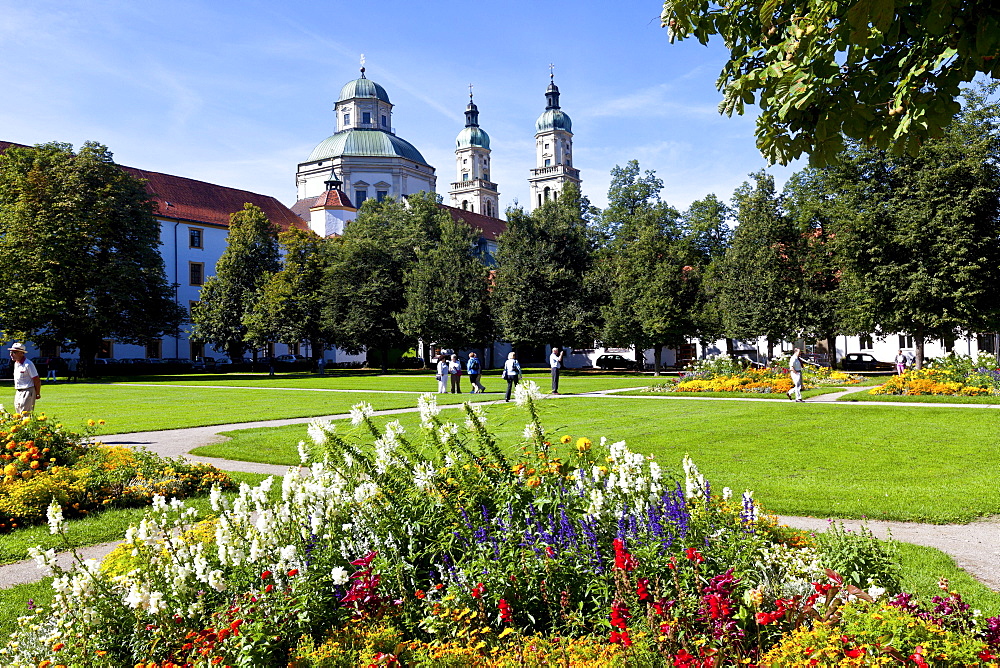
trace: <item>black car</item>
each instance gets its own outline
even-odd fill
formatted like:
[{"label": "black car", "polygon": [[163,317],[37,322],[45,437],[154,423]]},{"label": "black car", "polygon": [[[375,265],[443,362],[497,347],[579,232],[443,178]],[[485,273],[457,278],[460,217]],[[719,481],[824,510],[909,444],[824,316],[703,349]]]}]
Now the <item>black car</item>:
[{"label": "black car", "polygon": [[841,368],[845,371],[865,371],[892,370],[893,368],[891,364],[877,360],[873,355],[865,353],[852,353],[845,356],[841,362]]},{"label": "black car", "polygon": [[595,366],[602,369],[626,369],[631,370],[636,368],[636,362],[618,354],[605,354],[598,357],[595,362]]}]

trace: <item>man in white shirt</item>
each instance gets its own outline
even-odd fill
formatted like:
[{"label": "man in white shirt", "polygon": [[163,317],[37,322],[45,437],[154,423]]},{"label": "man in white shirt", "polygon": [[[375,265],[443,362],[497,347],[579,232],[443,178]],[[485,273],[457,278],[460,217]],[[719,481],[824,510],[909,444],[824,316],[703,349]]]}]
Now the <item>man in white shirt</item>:
[{"label": "man in white shirt", "polygon": [[35,401],[41,398],[40,390],[41,382],[39,375],[33,363],[26,358],[26,347],[21,343],[15,343],[8,349],[13,365],[13,374],[15,389],[15,412],[23,414],[30,412],[34,409]]},{"label": "man in white shirt", "polygon": [[803,402],[802,395],[802,374],[803,364],[800,358],[800,350],[795,348],[789,362],[789,366],[790,374],[793,385],[791,389],[787,393],[790,400],[794,399],[791,393],[795,393],[794,401],[799,402]]},{"label": "man in white shirt", "polygon": [[549,361],[551,370],[551,394],[559,394],[558,390],[559,380],[559,374],[562,361],[564,358],[565,352],[561,348],[553,346],[551,350]]}]

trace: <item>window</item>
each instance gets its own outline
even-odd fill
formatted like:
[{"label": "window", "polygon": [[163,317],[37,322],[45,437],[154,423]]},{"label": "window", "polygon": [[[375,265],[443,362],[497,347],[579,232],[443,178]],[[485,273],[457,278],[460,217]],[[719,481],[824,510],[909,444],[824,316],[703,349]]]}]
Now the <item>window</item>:
[{"label": "window", "polygon": [[204,263],[196,262],[189,262],[189,284],[193,286],[200,286],[204,284]]},{"label": "window", "polygon": [[546,150],[550,148],[550,144],[545,144],[544,147]]},{"label": "window", "polygon": [[362,190],[358,189],[360,190],[355,190],[355,202],[354,200],[355,207],[360,208],[363,202],[368,198],[367,194],[367,190]]},{"label": "window", "polygon": [[869,350],[873,348],[873,341],[871,335],[862,335],[860,338],[860,350]]},{"label": "window", "polygon": [[538,205],[539,207],[542,206],[542,194],[539,193],[538,196]]},{"label": "window", "polygon": [[997,338],[995,334],[977,334],[977,346],[980,352],[996,353],[996,342]]},{"label": "window", "polygon": [[189,228],[189,248],[203,248],[203,231],[198,228]]},{"label": "window", "polygon": [[468,164],[468,160],[467,159],[463,159],[463,165]]},{"label": "window", "polygon": [[493,211],[492,204],[490,201],[486,201],[486,215],[492,217],[493,215]]},{"label": "window", "polygon": [[350,114],[345,113],[343,116],[343,123],[345,126],[350,125]]},{"label": "window", "polygon": [[545,187],[544,192],[544,200],[547,201],[550,199],[550,193],[551,191],[549,187]]},{"label": "window", "polygon": [[97,355],[98,358],[112,358],[114,350],[114,341],[107,339],[100,342]]},{"label": "window", "polygon": [[545,159],[544,162],[544,166],[546,167],[550,167],[551,165],[551,160],[549,159]]},{"label": "window", "polygon": [[462,178],[463,181],[468,181],[469,179],[469,174],[467,173],[463,173]]},{"label": "window", "polygon": [[899,348],[914,348],[914,343],[913,338],[914,337],[900,334],[898,338],[899,340]]},{"label": "window", "polygon": [[467,200],[463,200],[462,203],[462,209],[464,210],[468,210],[468,206],[469,204]]},{"label": "window", "polygon": [[362,119],[362,123],[365,124],[370,124],[371,122],[371,113],[369,112],[363,112]]},{"label": "window", "polygon": [[384,115],[382,115],[381,118],[381,123],[383,127],[387,126],[387,117]]},{"label": "window", "polygon": [[484,179],[488,181],[489,179],[489,175],[488,173],[484,173],[483,176]]},{"label": "window", "polygon": [[287,344],[288,354],[295,355],[300,355],[300,344],[296,342],[297,343],[291,343]]},{"label": "window", "polygon": [[154,359],[158,359],[161,357],[162,343],[162,339],[155,339],[146,344],[145,354],[146,358]]},{"label": "window", "polygon": [[941,345],[944,351],[949,353],[954,351],[955,341],[954,339],[941,339]]},{"label": "window", "polygon": [[378,190],[376,194],[377,201],[380,202],[384,201],[388,195],[388,191],[382,190]]},{"label": "window", "polygon": [[58,345],[48,344],[44,344],[39,346],[39,355],[42,357],[60,357],[60,348]]}]

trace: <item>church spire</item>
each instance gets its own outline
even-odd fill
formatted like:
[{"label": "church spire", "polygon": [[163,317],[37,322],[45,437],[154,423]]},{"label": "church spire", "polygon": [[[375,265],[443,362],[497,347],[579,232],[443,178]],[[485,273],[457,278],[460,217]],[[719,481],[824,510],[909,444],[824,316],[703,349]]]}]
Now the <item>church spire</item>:
[{"label": "church spire", "polygon": [[496,184],[490,180],[490,146],[488,134],[479,127],[479,110],[473,99],[472,84],[469,84],[469,100],[465,111],[466,123],[456,139],[456,152],[457,179],[449,190],[451,206],[492,217],[498,217],[499,195]]},{"label": "church spire", "polygon": [[554,65],[550,64],[550,83],[545,94],[547,103],[546,110],[560,109],[559,100],[559,89],[554,83]]},{"label": "church spire", "polygon": [[473,100],[473,95],[472,90],[473,86],[470,82],[469,87],[470,90],[469,95],[469,102],[465,111],[466,121],[465,127],[478,127],[479,123],[478,119],[479,115],[478,109]]}]

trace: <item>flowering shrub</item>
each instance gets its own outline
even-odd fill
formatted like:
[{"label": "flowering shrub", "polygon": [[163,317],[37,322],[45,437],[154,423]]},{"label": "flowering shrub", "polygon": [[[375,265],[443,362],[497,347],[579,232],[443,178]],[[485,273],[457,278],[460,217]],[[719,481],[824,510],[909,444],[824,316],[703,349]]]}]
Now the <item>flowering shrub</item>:
[{"label": "flowering shrub", "polygon": [[[304,467],[290,470],[280,482],[281,499],[271,500],[274,477],[254,488],[244,484],[231,502],[213,489],[214,522],[200,525],[197,510],[158,495],[138,527],[129,528],[125,544],[104,569],[85,561],[66,572],[53,565],[54,551],[34,550],[35,560],[56,570],[54,604],[26,619],[0,654],[4,665],[156,666],[399,665],[455,666],[608,665],[726,666],[755,662],[785,634],[808,626],[814,618],[834,623],[849,597],[873,598],[828,569],[831,557],[822,544],[775,527],[773,519],[762,515],[751,493],[714,492],[689,457],[683,461],[683,475],[672,476],[655,461],[618,443],[567,434],[555,439],[544,431],[537,412],[538,387],[530,382],[519,385],[515,397],[529,417],[517,447],[502,447],[490,433],[480,406],[465,404],[465,425],[442,421],[432,395],[421,397],[421,433],[418,441],[396,421],[378,429],[364,403],[352,409],[356,433],[342,433],[329,423],[313,422],[309,428],[312,444],[299,444]],[[860,555],[856,580],[867,583],[876,578],[864,566],[876,560]],[[61,510],[53,503],[48,514],[53,531],[62,532]],[[987,633],[978,626],[964,635]]]},{"label": "flowering shrub", "polygon": [[84,515],[98,508],[131,506],[149,504],[156,494],[183,497],[207,492],[216,484],[226,488],[235,488],[228,475],[208,465],[162,458],[146,451],[136,451],[123,447],[110,447],[91,441],[93,429],[104,422],[90,420],[83,434],[66,430],[62,424],[55,424],[43,414],[10,414],[0,409],[0,443],[4,438],[0,458],[0,533],[44,521],[48,505],[54,498],[67,515]]},{"label": "flowering shrub", "polygon": [[992,394],[989,388],[965,383],[961,381],[949,380],[955,376],[949,372],[933,368],[918,370],[909,370],[900,375],[892,376],[882,385],[869,390],[869,394],[876,395],[911,395],[980,396]]}]

